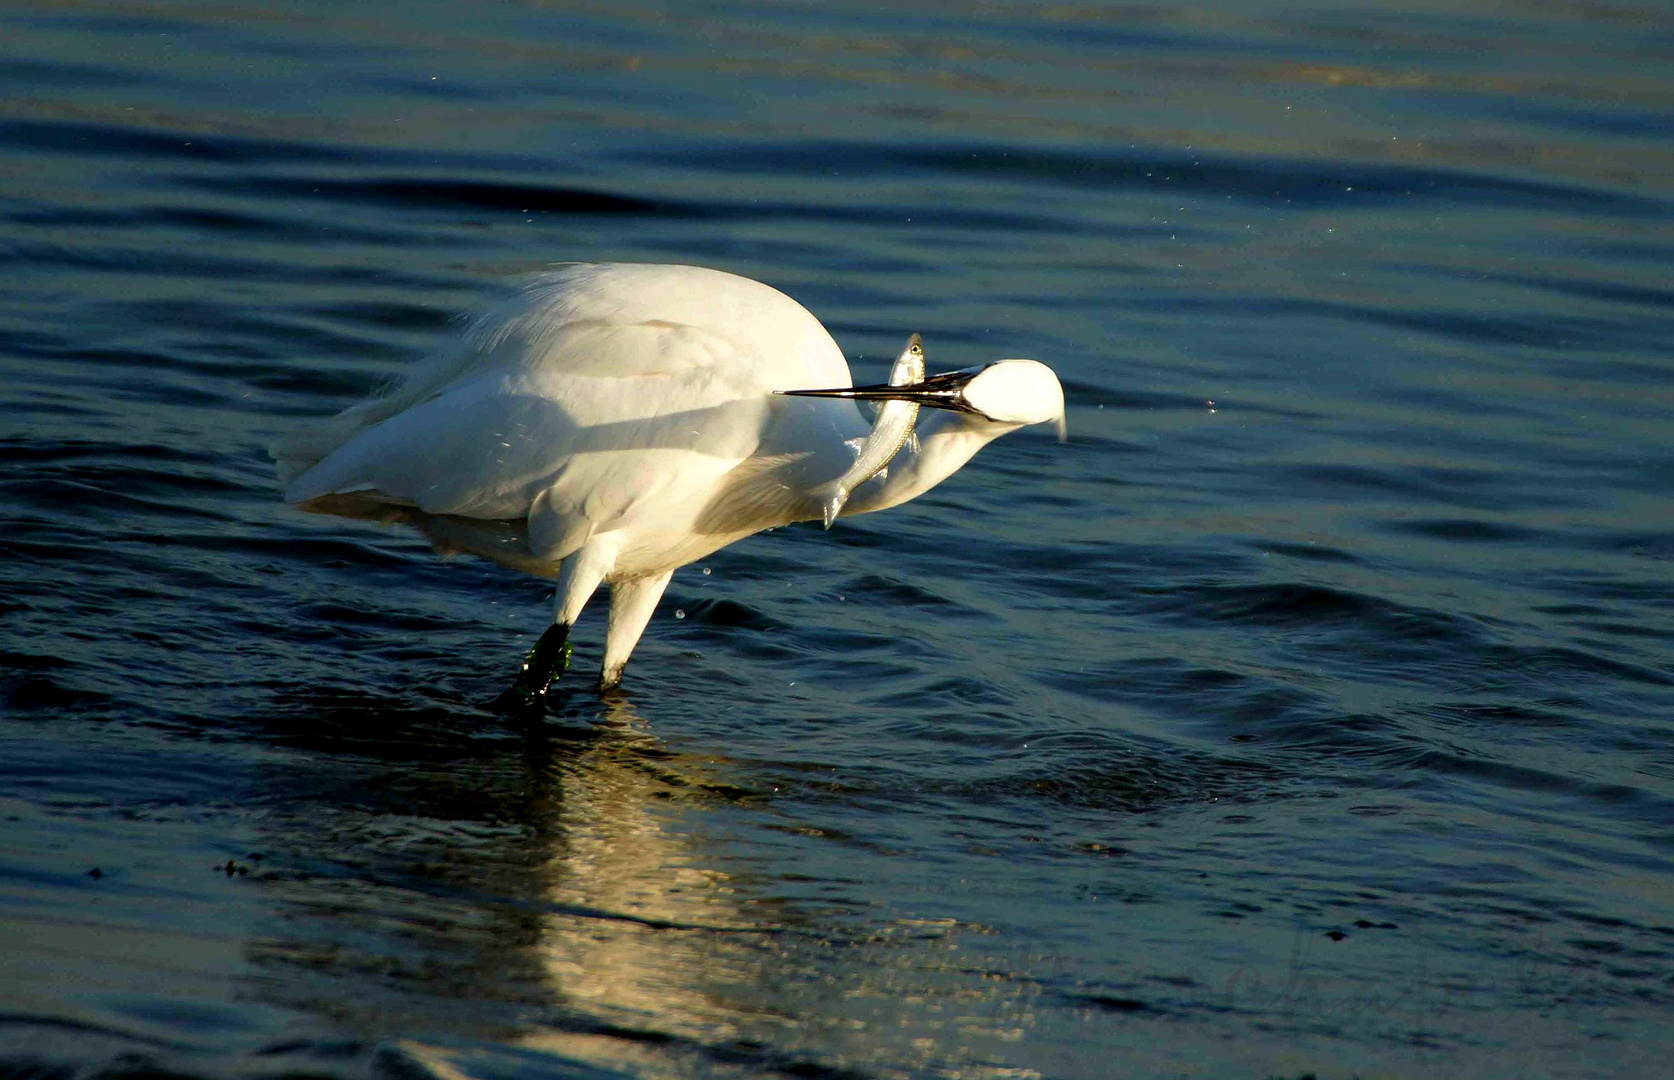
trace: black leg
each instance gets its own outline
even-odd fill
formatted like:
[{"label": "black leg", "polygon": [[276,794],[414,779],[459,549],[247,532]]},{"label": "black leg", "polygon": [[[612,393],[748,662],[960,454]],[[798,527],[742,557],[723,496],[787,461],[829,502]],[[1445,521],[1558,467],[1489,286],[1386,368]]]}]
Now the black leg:
[{"label": "black leg", "polygon": [[501,712],[513,714],[524,714],[542,711],[549,685],[568,668],[573,648],[568,640],[569,626],[555,622],[542,635],[525,659],[522,671],[511,687],[496,698],[490,707]]}]

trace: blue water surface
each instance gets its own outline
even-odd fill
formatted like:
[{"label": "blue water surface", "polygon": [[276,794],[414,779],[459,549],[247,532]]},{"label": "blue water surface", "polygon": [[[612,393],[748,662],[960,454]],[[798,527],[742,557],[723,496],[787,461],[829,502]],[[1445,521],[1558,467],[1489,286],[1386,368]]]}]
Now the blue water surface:
[{"label": "blue water surface", "polygon": [[[1109,4],[669,4],[5,0],[0,29],[0,1076],[576,1078],[1649,1077],[1674,1053],[1674,13],[1647,3]],[[939,369],[1022,355],[1051,363],[1067,387],[1070,442],[1035,428],[1002,439],[932,493],[891,512],[757,535],[677,573],[615,699],[576,689],[542,725],[513,724],[485,709],[550,616],[549,585],[470,559],[440,560],[417,535],[284,507],[265,446],[391,380],[523,275],[564,259],[694,262],[761,278],[809,306],[870,382],[915,330]],[[604,631],[600,604],[579,627],[578,672],[595,669]]]}]

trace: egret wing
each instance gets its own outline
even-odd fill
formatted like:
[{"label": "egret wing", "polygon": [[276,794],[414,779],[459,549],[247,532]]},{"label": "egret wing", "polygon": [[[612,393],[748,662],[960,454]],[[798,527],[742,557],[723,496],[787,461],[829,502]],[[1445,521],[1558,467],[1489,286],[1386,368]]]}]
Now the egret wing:
[{"label": "egret wing", "polygon": [[815,318],[793,300],[759,282],[693,266],[575,265],[535,278],[514,298],[476,323],[456,346],[423,363],[389,391],[351,408],[314,433],[275,448],[291,503],[306,504],[334,495],[418,509],[424,513],[487,520],[529,519],[531,546],[559,558],[593,531],[607,529],[651,500],[705,489],[757,451],[779,389],[849,383],[848,367],[836,345]]},{"label": "egret wing", "polygon": [[[399,413],[362,428],[291,484],[286,498],[302,503],[322,495],[371,492],[432,512],[493,519],[523,515],[538,493],[566,474],[607,485],[591,501],[597,511],[618,507],[648,476],[657,451],[675,450],[737,461],[753,451],[760,431],[745,424],[715,425],[716,412],[730,406],[735,420],[739,401],[764,407],[761,392],[733,376],[737,358],[717,340],[702,343],[710,363],[661,372],[644,370],[645,353],[669,350],[668,338],[689,339],[703,335],[681,327],[626,326],[588,335],[589,368],[602,372],[601,355],[618,355],[641,369],[632,375],[577,374],[563,365],[476,370]],[[673,350],[690,356],[691,347]]]}]

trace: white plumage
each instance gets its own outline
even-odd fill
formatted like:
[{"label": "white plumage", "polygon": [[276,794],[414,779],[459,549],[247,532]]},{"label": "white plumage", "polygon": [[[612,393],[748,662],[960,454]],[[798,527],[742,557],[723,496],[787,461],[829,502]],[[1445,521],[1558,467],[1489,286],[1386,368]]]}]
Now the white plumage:
[{"label": "white plumage", "polygon": [[[464,551],[559,581],[555,622],[567,631],[601,580],[613,588],[602,688],[615,685],[674,569],[761,529],[822,517],[817,489],[845,472],[871,425],[853,401],[830,397],[776,396],[776,392],[851,386],[847,362],[823,325],[796,302],[765,284],[715,270],[686,266],[579,263],[533,278],[518,295],[476,321],[456,345],[425,361],[389,390],[274,448],[287,501],[307,510],[415,524],[443,551]],[[992,438],[1023,424],[1062,418],[1062,390],[1049,369],[1032,361],[1004,361],[946,379],[956,388],[923,403],[947,410],[923,413],[916,444],[901,451],[885,474],[857,487],[844,516],[894,506],[936,485]],[[1003,393],[979,393],[990,382]]]}]

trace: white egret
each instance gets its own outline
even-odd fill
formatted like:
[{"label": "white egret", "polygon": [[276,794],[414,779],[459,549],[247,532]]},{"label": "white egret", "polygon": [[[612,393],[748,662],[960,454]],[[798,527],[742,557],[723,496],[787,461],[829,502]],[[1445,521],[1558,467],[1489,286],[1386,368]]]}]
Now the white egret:
[{"label": "white egret", "polygon": [[871,425],[853,399],[912,401],[929,408],[886,470],[858,485],[842,509],[844,516],[884,509],[918,496],[956,471],[989,441],[1020,426],[1056,420],[1063,435],[1062,386],[1050,368],[1031,360],[1002,360],[900,386],[853,387],[844,355],[818,320],[792,299],[763,283],[715,270],[681,265],[575,264],[535,277],[516,296],[474,323],[457,344],[424,361],[395,385],[273,449],[288,503],[309,511],[416,525],[442,553],[466,552],[557,582],[554,619],[499,705],[535,707],[570,660],[569,630],[600,583],[612,586],[600,691],[615,686],[674,570],[759,530],[822,517],[822,493],[849,470]]}]

